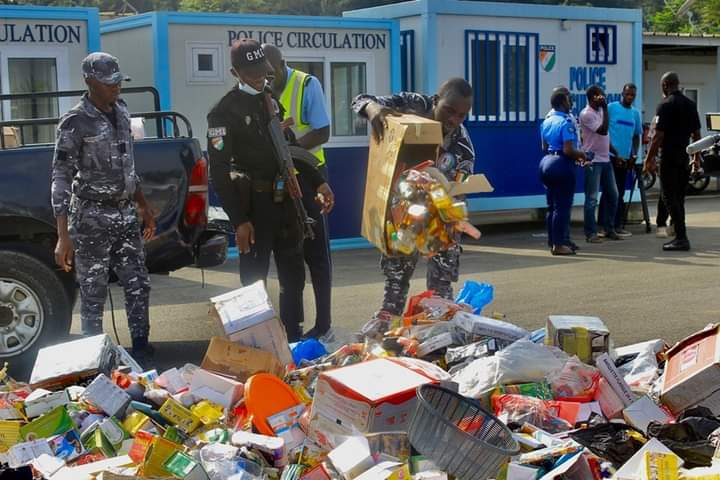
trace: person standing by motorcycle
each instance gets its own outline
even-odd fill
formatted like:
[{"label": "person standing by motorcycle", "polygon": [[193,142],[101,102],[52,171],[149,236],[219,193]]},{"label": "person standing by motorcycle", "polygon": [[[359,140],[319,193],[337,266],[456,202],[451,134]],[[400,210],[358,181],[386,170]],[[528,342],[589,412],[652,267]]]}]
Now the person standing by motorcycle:
[{"label": "person standing by motorcycle", "polygon": [[[685,218],[685,194],[690,175],[691,166],[686,150],[690,137],[694,141],[700,140],[700,121],[696,105],[680,91],[678,73],[668,72],[662,76],[661,87],[665,97],[657,109],[657,122],[654,135],[644,163],[644,172],[657,173],[658,169],[656,157],[659,149],[662,148],[662,168],[659,175],[662,190],[663,200],[672,218],[676,237],[663,245],[663,251],[687,251],[691,249],[686,229]],[[700,169],[700,156],[698,152],[693,157],[692,169]]]}]

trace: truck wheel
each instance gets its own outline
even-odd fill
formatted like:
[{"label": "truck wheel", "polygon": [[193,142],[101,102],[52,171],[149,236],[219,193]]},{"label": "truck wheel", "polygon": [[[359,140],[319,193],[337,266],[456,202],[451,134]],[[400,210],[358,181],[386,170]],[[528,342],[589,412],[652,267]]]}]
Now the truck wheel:
[{"label": "truck wheel", "polygon": [[32,366],[37,349],[45,344],[58,341],[69,333],[72,315],[72,303],[61,280],[49,266],[37,259],[24,253],[8,250],[0,250],[0,360],[9,362],[12,370],[25,369]]}]

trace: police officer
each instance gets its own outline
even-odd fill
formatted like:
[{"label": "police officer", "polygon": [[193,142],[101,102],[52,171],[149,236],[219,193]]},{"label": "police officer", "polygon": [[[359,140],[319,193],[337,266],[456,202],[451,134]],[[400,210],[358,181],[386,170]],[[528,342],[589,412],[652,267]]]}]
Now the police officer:
[{"label": "police officer", "polygon": [[576,149],[578,139],[576,126],[569,112],[571,108],[569,93],[564,87],[557,87],[551,97],[552,109],[546,117],[541,126],[542,147],[546,154],[541,161],[539,168],[540,177],[547,190],[547,200],[548,206],[546,219],[549,244],[553,255],[575,255],[574,245],[570,239],[570,216],[575,187],[575,161],[585,162],[585,153]]},{"label": "police officer", "polygon": [[[325,155],[322,145],[328,141],[330,133],[330,122],[325,106],[323,91],[318,79],[302,71],[288,67],[283,59],[281,51],[274,45],[264,44],[263,48],[274,71],[274,78],[272,84],[273,91],[285,111],[285,123],[293,132],[296,144],[312,153],[317,161],[317,168],[326,180],[328,178]],[[304,335],[308,337],[322,337],[331,327],[331,285],[332,267],[330,253],[327,217],[320,213],[320,207],[314,199],[314,191],[304,177],[300,179],[303,189],[303,203],[308,213],[315,221],[315,238],[304,240],[304,258],[309,269],[315,297],[316,313],[315,326]]]},{"label": "police officer", "polygon": [[[382,138],[387,115],[401,113],[411,113],[441,122],[444,136],[436,165],[446,176],[449,180],[461,180],[472,173],[475,160],[474,148],[468,133],[462,123],[471,107],[473,91],[471,85],[463,78],[451,78],[441,85],[437,95],[430,96],[417,93],[405,92],[390,96],[374,96],[366,94],[360,95],[353,100],[352,107],[355,112],[369,120],[376,139]],[[382,309],[376,316],[382,319],[386,314],[399,315],[403,312],[409,288],[409,283],[417,264],[418,254],[409,256],[403,255],[392,256],[382,255],[381,265],[385,278],[384,298]],[[428,262],[426,285],[438,295],[451,300],[453,293],[452,282],[458,281],[461,247],[457,243],[449,249],[431,257]]]},{"label": "police officer", "polygon": [[[129,112],[126,103],[119,98],[122,80],[130,80],[120,72],[117,59],[107,53],[98,52],[89,54],[82,62],[82,71],[88,90],[77,105],[62,117],[58,126],[52,172],[52,204],[57,224],[58,239],[55,254],[56,263],[66,271],[71,271],[73,262],[80,289],[82,334],[89,335],[101,333],[104,304],[107,296],[109,269],[114,271],[124,289],[126,310],[132,341],[133,356],[142,363],[154,350],[148,342],[149,328],[149,279],[145,261],[143,241],[154,237],[155,221],[140,187],[140,180],[135,171]],[[145,225],[141,234],[138,214]]]},{"label": "police officer", "polygon": [[[280,314],[290,341],[295,341],[302,336],[301,326],[303,319],[303,292],[305,276],[302,247],[303,234],[297,220],[297,212],[281,178],[268,127],[271,117],[266,105],[267,76],[273,71],[260,44],[252,39],[241,39],[233,43],[231,50],[232,72],[238,82],[211,110],[208,116],[208,149],[212,181],[225,211],[236,230],[236,241],[240,255],[239,260],[240,279],[244,286],[267,278],[270,255],[274,254],[280,286]],[[331,189],[317,169],[305,163],[297,162],[296,167],[302,176],[306,177],[322,206],[321,213],[326,213],[332,208],[334,197]]]}]

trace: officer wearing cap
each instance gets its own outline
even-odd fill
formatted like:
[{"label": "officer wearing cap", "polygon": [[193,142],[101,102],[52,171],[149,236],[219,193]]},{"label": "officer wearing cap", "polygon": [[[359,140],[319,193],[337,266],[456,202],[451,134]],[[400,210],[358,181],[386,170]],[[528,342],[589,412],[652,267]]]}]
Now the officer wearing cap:
[{"label": "officer wearing cap", "polygon": [[570,217],[575,187],[575,162],[582,162],[586,160],[585,153],[576,149],[578,137],[574,120],[570,114],[571,102],[568,90],[564,86],[554,89],[550,99],[552,108],[541,125],[542,148],[546,155],[542,158],[539,168],[540,177],[547,190],[547,223],[548,241],[552,255],[574,255],[576,248],[570,237]]},{"label": "officer wearing cap", "polygon": [[[302,245],[303,233],[298,222],[294,203],[287,193],[278,165],[268,127],[272,117],[266,106],[266,97],[269,87],[267,79],[272,69],[260,44],[252,39],[241,39],[233,43],[231,50],[232,73],[238,82],[208,113],[208,150],[211,179],[222,205],[236,231],[236,241],[239,253],[239,266],[241,283],[246,286],[259,280],[266,281],[268,275],[270,255],[274,255],[280,286],[280,316],[284,324],[290,341],[298,340],[302,334],[301,325],[303,321],[303,294],[305,275]],[[332,208],[333,196],[331,189],[317,169],[298,161],[295,166],[308,181],[320,202],[324,213]],[[277,102],[272,102],[277,112],[280,108]]]},{"label": "officer wearing cap", "polygon": [[[154,237],[155,221],[140,187],[140,180],[135,171],[129,113],[125,102],[119,98],[122,80],[130,80],[120,72],[117,59],[107,53],[94,52],[82,61],[82,71],[88,90],[77,105],[62,117],[58,126],[52,169],[52,205],[56,219],[58,237],[55,253],[56,263],[66,271],[75,270],[80,289],[82,334],[89,335],[102,333],[103,312],[107,294],[109,271],[114,271],[124,289],[127,317],[132,340],[133,356],[141,363],[153,354],[153,349],[149,342],[149,279],[145,261],[143,241]],[[138,216],[142,219],[145,228],[142,233]]]},{"label": "officer wearing cap", "polygon": [[[274,78],[272,82],[273,93],[278,97],[285,112],[285,121],[294,134],[296,144],[312,153],[315,158],[318,169],[324,178],[328,178],[325,155],[322,145],[328,141],[330,133],[330,121],[325,106],[325,100],[319,80],[311,75],[288,66],[283,58],[281,51],[274,45],[264,44],[263,49],[274,71]],[[308,213],[315,221],[315,238],[304,240],[304,257],[310,273],[315,298],[316,314],[315,325],[304,335],[308,337],[320,337],[327,333],[331,326],[331,288],[332,266],[330,253],[327,216],[320,213],[321,208],[314,200],[314,193],[303,177],[300,177],[303,187],[303,203]]]}]

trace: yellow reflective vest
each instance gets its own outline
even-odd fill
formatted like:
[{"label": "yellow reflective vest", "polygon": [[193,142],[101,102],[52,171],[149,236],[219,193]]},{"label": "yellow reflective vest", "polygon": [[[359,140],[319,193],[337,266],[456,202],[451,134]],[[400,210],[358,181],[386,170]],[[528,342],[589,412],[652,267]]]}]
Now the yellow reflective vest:
[{"label": "yellow reflective vest", "polygon": [[[285,111],[285,115],[293,117],[295,123],[290,127],[297,138],[300,138],[312,129],[311,125],[303,122],[302,113],[302,104],[306,82],[309,77],[307,73],[293,69],[286,80],[286,84],[280,97],[280,103]],[[325,154],[321,145],[309,150],[318,160],[318,167],[325,165]]]}]

